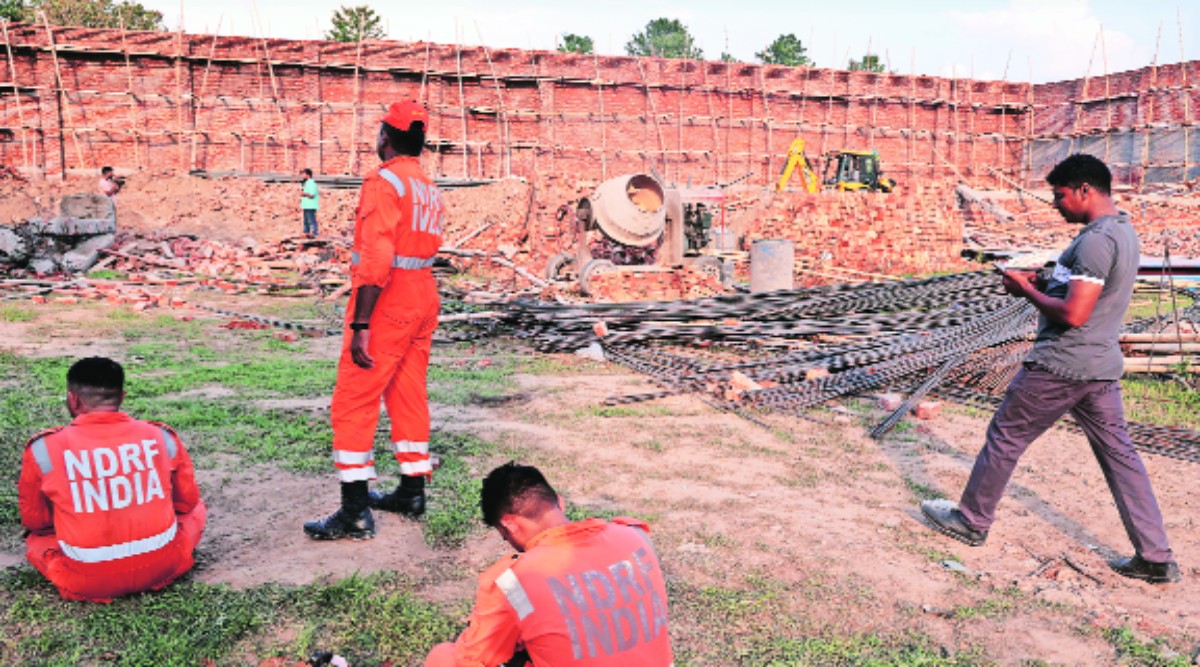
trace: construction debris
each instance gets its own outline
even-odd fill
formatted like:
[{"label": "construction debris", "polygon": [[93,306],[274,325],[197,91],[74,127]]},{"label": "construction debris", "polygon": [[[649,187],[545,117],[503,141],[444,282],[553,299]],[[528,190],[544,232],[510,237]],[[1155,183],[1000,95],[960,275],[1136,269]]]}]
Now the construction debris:
[{"label": "construction debris", "polygon": [[76,273],[88,270],[98,261],[101,252],[114,242],[116,230],[116,213],[112,201],[104,196],[92,194],[69,195],[61,200],[59,215],[32,218],[11,228],[0,227],[0,269],[22,268],[38,274],[58,272]]}]

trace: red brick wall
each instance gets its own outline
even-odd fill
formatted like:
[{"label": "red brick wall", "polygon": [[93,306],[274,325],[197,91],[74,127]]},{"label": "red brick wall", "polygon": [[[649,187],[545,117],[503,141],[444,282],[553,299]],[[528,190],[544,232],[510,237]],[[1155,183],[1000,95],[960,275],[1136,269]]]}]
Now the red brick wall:
[{"label": "red brick wall", "polygon": [[54,27],[52,48],[45,28],[19,24],[8,27],[15,74],[5,68],[0,80],[22,87],[22,95],[0,94],[0,161],[48,175],[110,163],[120,170],[223,170],[291,172],[307,166],[323,174],[360,174],[371,165],[378,120],[388,102],[406,97],[423,99],[432,111],[428,137],[440,148],[425,161],[438,176],[478,178],[556,173],[598,178],[655,168],[671,181],[726,182],[750,173],[753,183],[770,183],[781,168],[792,138],[807,138],[811,157],[839,148],[877,148],[888,173],[902,181],[954,175],[983,176],[991,166],[1015,176],[1021,167],[1030,89],[1026,84],[726,63],[581,55],[402,42],[353,44]]}]

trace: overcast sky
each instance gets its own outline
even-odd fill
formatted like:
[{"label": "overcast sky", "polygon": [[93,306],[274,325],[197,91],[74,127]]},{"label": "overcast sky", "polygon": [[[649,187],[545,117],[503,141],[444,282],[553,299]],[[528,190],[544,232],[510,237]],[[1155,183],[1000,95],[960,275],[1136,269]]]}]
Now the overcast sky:
[{"label": "overcast sky", "polygon": [[1157,55],[1160,64],[1200,59],[1200,8],[1196,3],[1155,0],[750,0],[612,0],[588,2],[574,0],[435,0],[427,2],[354,0],[143,0],[144,5],[162,12],[168,28],[178,28],[181,7],[186,32],[230,34],[302,39],[322,38],[334,10],[343,4],[368,4],[382,16],[390,39],[551,50],[564,32],[592,37],[600,55],[625,55],[625,43],[655,18],[679,19],[689,29],[707,59],[717,59],[724,50],[744,62],[757,62],[755,55],[781,34],[793,33],[803,41],[816,65],[844,68],[850,58],[860,58],[868,49],[882,56],[893,72],[1040,82],[1080,78],[1089,72],[1094,76],[1149,66]]}]

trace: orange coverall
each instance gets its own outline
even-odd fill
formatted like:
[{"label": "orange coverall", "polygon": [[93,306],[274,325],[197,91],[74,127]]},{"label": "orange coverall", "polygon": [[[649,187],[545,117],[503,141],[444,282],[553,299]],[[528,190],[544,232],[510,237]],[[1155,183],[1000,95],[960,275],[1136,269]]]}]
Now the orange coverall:
[{"label": "orange coverall", "polygon": [[[356,215],[351,274],[353,295],[347,307],[342,349],[331,407],[334,463],[342,483],[375,479],[373,443],[378,421],[381,395],[390,417],[392,448],[403,476],[429,475],[432,471],[428,446],[430,423],[426,384],[427,367],[440,307],[436,284],[429,267],[441,244],[444,208],[441,192],[422,171],[417,157],[401,156],[386,162],[365,178]],[[358,288],[366,284],[383,288],[370,318],[368,352],[376,362],[371,370],[358,367],[351,358],[349,324],[353,320]]]},{"label": "orange coverall", "polygon": [[194,551],[206,523],[206,510],[196,483],[191,459],[179,437],[166,425],[134,419],[123,412],[95,412],[79,415],[68,426],[39,434],[26,445],[18,487],[18,503],[22,523],[29,532],[26,538],[27,557],[31,564],[57,587],[63,598],[99,602],[135,592],[161,589],[192,568]]},{"label": "orange coverall", "polygon": [[525,552],[501,559],[481,575],[468,627],[453,644],[440,644],[429,654],[424,667],[494,667],[508,661],[522,645],[535,667],[574,665],[590,667],[668,667],[673,661],[667,625],[667,596],[663,574],[647,535],[649,528],[644,522],[622,517],[609,522],[599,519],[589,519],[546,530],[530,541]]}]

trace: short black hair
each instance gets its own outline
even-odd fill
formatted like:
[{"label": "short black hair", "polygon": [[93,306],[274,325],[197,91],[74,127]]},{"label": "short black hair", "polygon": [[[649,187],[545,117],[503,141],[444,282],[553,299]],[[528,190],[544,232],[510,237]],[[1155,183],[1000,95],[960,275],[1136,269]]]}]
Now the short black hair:
[{"label": "short black hair", "polygon": [[113,172],[113,168],[110,166],[103,166],[101,170],[101,175],[106,175],[112,172]]},{"label": "short black hair", "polygon": [[312,178],[313,174],[312,170],[308,168],[302,169],[302,173],[306,174],[309,178]]},{"label": "short black hair", "polygon": [[67,389],[90,404],[120,403],[123,394],[125,377],[123,368],[117,361],[103,357],[88,357],[75,362],[67,372]]},{"label": "short black hair", "polygon": [[382,125],[389,144],[401,155],[414,156],[419,156],[424,148],[425,138],[425,127],[423,121],[412,121],[407,131],[398,129],[385,122]]},{"label": "short black hair", "polygon": [[516,514],[533,518],[549,507],[556,507],[560,498],[541,472],[536,467],[521,465],[511,461],[492,470],[483,480],[480,497],[480,505],[484,523],[493,528],[499,526],[501,517],[510,514]]},{"label": "short black hair", "polygon": [[1098,158],[1089,154],[1078,153],[1070,156],[1058,163],[1047,175],[1046,180],[1052,187],[1066,187],[1074,189],[1086,184],[1091,186],[1106,195],[1111,194],[1112,174],[1106,164]]}]

